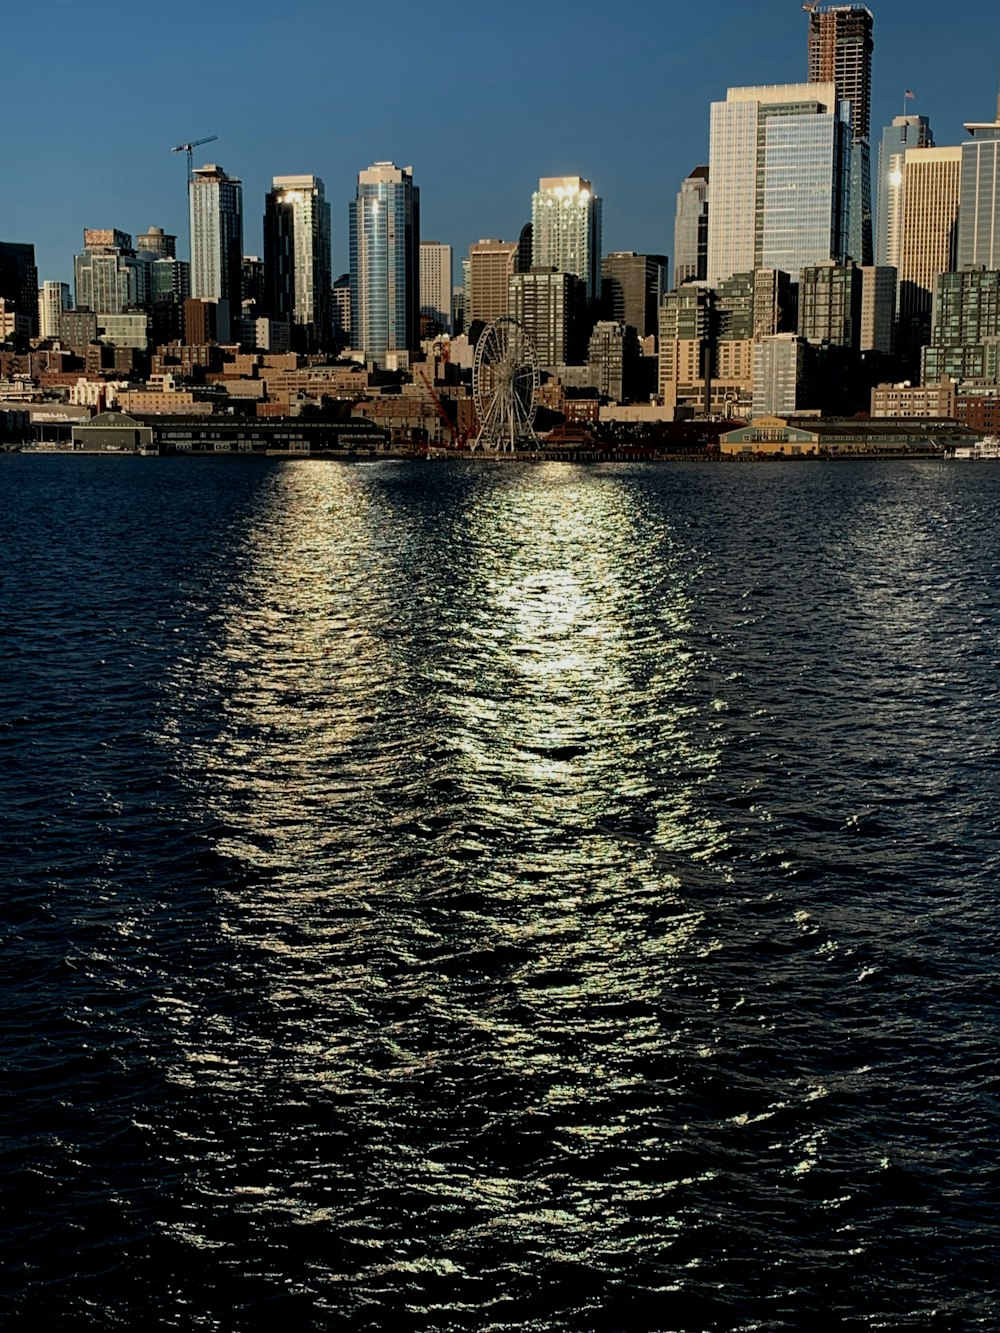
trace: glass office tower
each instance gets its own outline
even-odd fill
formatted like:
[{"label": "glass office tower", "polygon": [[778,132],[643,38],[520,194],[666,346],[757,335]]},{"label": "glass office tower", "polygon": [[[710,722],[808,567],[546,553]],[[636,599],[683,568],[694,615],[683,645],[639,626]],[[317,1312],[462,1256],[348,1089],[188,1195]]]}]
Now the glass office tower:
[{"label": "glass office tower", "polygon": [[850,118],[846,103],[838,102],[834,85],[820,83],[728,89],[726,102],[712,103],[710,141],[711,204],[708,214],[707,280],[713,287],[732,274],[767,268],[784,270],[796,281],[801,267],[831,259],[842,264],[848,256],[848,225],[851,154]]},{"label": "glass office tower", "polygon": [[269,317],[289,324],[292,349],[306,353],[327,349],[331,336],[332,265],[331,252],[331,215],[322,180],[312,175],[274,177],[271,190],[265,198],[264,229],[264,268],[267,312]]},{"label": "glass office tower", "polygon": [[419,190],[413,183],[412,167],[399,168],[390,162],[379,162],[359,173],[356,197],[350,206],[349,229],[353,344],[367,359],[384,366],[388,352],[414,350],[419,343]]}]

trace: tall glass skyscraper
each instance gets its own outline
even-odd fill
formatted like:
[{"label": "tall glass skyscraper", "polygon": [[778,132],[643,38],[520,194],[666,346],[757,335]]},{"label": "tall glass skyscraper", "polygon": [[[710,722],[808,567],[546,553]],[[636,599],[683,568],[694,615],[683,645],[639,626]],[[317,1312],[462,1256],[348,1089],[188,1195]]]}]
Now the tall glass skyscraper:
[{"label": "tall glass skyscraper", "polygon": [[378,162],[359,173],[356,197],[349,209],[349,235],[352,314],[352,343],[369,359],[383,366],[388,352],[415,349],[419,343],[419,190],[413,183],[412,167],[399,168],[390,162]]},{"label": "tall glass skyscraper", "polygon": [[845,103],[838,103],[833,83],[728,89],[726,102],[712,103],[710,141],[711,206],[708,217],[707,281],[713,286],[732,274],[766,268],[787,271],[795,281],[802,267],[828,260],[843,263],[848,256],[848,218],[851,158],[849,112]]},{"label": "tall glass skyscraper", "polygon": [[[237,317],[240,313],[243,241],[242,185],[239,179],[228,176],[219,165],[210,164],[194,170],[189,189],[189,203],[191,246],[191,297],[227,304],[224,316]],[[225,330],[219,337],[228,337],[228,317],[223,320]]]},{"label": "tall glass skyscraper", "polygon": [[587,299],[593,301],[599,298],[602,233],[602,199],[594,194],[590,181],[578,177],[540,178],[538,190],[532,195],[532,267],[554,268],[558,272],[574,274],[584,282]]},{"label": "tall glass skyscraper", "polygon": [[876,242],[876,264],[898,268],[900,254],[904,155],[908,149],[934,147],[934,141],[927,116],[903,115],[893,119],[891,125],[883,128],[879,149]]},{"label": "tall glass skyscraper", "polygon": [[962,154],[957,267],[976,266],[991,270],[1000,269],[1000,97],[998,97],[997,118],[993,123],[966,123],[965,128],[972,138],[962,144]]},{"label": "tall glass skyscraper", "polygon": [[270,318],[289,323],[293,351],[310,352],[328,348],[331,336],[332,263],[331,256],[331,215],[322,180],[312,175],[274,177],[271,191],[265,197],[264,230],[264,265],[267,311]]}]

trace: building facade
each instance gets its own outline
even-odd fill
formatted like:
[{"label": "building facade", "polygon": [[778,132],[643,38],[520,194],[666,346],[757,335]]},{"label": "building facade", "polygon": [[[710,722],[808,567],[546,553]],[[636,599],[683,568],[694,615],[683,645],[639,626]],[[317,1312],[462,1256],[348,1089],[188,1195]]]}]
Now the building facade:
[{"label": "building facade", "polygon": [[420,314],[435,326],[439,332],[450,334],[452,330],[452,319],[451,304],[453,284],[453,251],[451,245],[435,241],[421,241],[420,246]]},{"label": "building facade", "polygon": [[863,270],[853,264],[839,265],[827,262],[803,268],[800,279],[798,305],[798,333],[810,341],[826,341],[856,351],[860,350]]},{"label": "building facade", "polygon": [[[331,340],[331,295],[332,277],[330,204],[326,201],[323,181],[315,175],[274,176],[271,189],[266,196],[263,228],[265,305],[268,317],[290,325],[293,350],[309,353],[329,348]],[[245,261],[241,255],[241,271]]]},{"label": "building facade", "polygon": [[846,103],[838,103],[833,82],[728,89],[726,101],[711,104],[710,173],[712,200],[708,218],[707,279],[712,286],[732,274],[766,268],[785,270],[795,279],[803,267],[830,259],[842,264],[848,256],[848,222],[850,175],[850,120]]},{"label": "building facade", "polygon": [[631,326],[640,338],[657,334],[659,303],[665,289],[668,260],[665,255],[650,255],[631,252],[614,252],[603,257],[601,263],[601,291],[604,319]]},{"label": "building facade", "polygon": [[905,115],[894,118],[891,124],[883,129],[879,147],[878,164],[877,221],[876,231],[875,261],[878,266],[890,266],[898,268],[900,257],[904,157],[907,149],[934,147],[933,137],[927,116]]},{"label": "building facade", "polygon": [[509,312],[509,280],[512,274],[518,271],[519,244],[498,239],[482,239],[469,247],[467,266],[465,325],[467,329],[476,321],[488,322]]},{"label": "building facade", "polygon": [[242,296],[243,213],[241,180],[228,175],[219,165],[210,164],[194,170],[189,188],[189,212],[191,247],[191,292],[193,297],[223,304],[220,323],[226,327],[222,337],[228,337],[229,318],[240,315]]},{"label": "building facade", "polygon": [[813,3],[809,9],[808,50],[808,78],[811,83],[834,83],[838,101],[848,105],[851,125],[851,163],[847,254],[861,265],[873,264],[870,146],[871,74],[873,47],[873,14],[863,4],[825,5]]},{"label": "building facade", "polygon": [[62,327],[61,321],[63,312],[72,308],[72,300],[69,284],[58,281],[44,281],[39,296],[39,335],[44,338],[60,338]]},{"label": "building facade", "polygon": [[532,265],[575,275],[583,281],[587,300],[599,300],[602,235],[602,200],[594,192],[590,181],[577,177],[540,178],[538,190],[532,195]]},{"label": "building facade", "polygon": [[135,238],[136,250],[141,253],[148,253],[157,258],[176,258],[176,236],[165,233],[164,228],[151,226],[146,233],[137,234]]},{"label": "building facade", "polygon": [[674,287],[690,280],[705,280],[707,275],[709,189],[709,165],[698,165],[682,183],[676,199],[674,234]]},{"label": "building facade", "polygon": [[971,138],[961,146],[961,171],[957,263],[958,267],[981,266],[987,269],[1000,269],[1000,98],[998,98],[997,117],[993,123],[969,123],[964,126]]},{"label": "building facade", "polygon": [[579,362],[585,349],[581,344],[582,308],[587,302],[584,281],[574,274],[548,269],[533,268],[530,273],[512,273],[509,279],[508,312],[522,323],[536,350],[540,364],[547,368]]},{"label": "building facade", "polygon": [[352,304],[352,344],[368,359],[384,367],[390,354],[415,350],[419,345],[419,189],[414,185],[412,167],[399,168],[390,162],[378,162],[359,173],[355,201],[350,205],[349,230]]},{"label": "building facade", "polygon": [[0,241],[0,298],[12,304],[16,311],[27,320],[30,336],[34,336],[38,330],[38,277],[33,244]]},{"label": "building facade", "polygon": [[74,257],[74,272],[76,307],[90,310],[102,314],[120,314],[128,310],[149,307],[152,297],[152,257],[148,252],[138,253],[134,250],[131,235],[115,229],[99,229],[89,228],[84,230],[84,250]]},{"label": "building facade", "polygon": [[908,148],[904,154],[897,306],[900,329],[899,343],[901,350],[911,355],[927,341],[936,280],[939,275],[955,268],[962,149],[956,147]]}]

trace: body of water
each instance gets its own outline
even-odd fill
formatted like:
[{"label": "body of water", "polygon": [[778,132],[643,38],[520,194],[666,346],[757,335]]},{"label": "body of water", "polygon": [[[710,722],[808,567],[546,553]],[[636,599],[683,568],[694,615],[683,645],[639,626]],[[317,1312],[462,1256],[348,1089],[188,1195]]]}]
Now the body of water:
[{"label": "body of water", "polygon": [[561,465],[77,458],[0,456],[0,905],[3,923],[3,1328],[103,1329],[694,1333],[808,1329],[995,1330],[1000,1174],[996,1161],[1000,806],[1000,468],[962,464]]}]

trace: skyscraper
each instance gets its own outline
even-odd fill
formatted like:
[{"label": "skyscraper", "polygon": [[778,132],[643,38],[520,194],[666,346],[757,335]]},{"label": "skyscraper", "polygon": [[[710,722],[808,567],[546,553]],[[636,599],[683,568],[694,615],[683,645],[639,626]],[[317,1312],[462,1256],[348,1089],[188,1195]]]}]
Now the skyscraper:
[{"label": "skyscraper", "polygon": [[352,303],[352,342],[369,359],[383,365],[388,352],[415,349],[419,341],[419,190],[413,183],[412,167],[399,168],[390,162],[378,162],[359,173],[356,196],[350,207],[349,226]]},{"label": "skyscraper", "polygon": [[707,281],[713,286],[734,273],[753,272],[761,268],[781,269],[796,280],[802,267],[831,259],[842,263],[848,256],[847,232],[850,171],[850,126],[846,104],[838,104],[833,83],[729,88],[726,101],[711,104],[710,157],[711,205],[708,216]]},{"label": "skyscraper", "polygon": [[420,314],[435,324],[441,332],[450,333],[452,328],[451,306],[453,282],[453,253],[451,245],[434,241],[421,241],[420,246]]},{"label": "skyscraper", "polygon": [[518,268],[519,245],[515,242],[484,238],[469,246],[467,294],[465,317],[467,330],[474,321],[488,322],[509,312],[509,278]]},{"label": "skyscraper", "polygon": [[532,266],[574,274],[584,282],[586,298],[592,302],[599,298],[602,233],[602,200],[594,194],[590,181],[577,177],[540,178],[538,190],[532,195]]},{"label": "skyscraper", "polygon": [[602,288],[602,303],[605,319],[625,324],[633,328],[639,337],[657,334],[658,305],[666,285],[665,276],[668,261],[666,255],[649,255],[630,252],[615,252],[603,257],[601,264]]},{"label": "skyscraper", "polygon": [[575,275],[550,268],[533,267],[530,273],[513,272],[509,278],[509,313],[523,324],[543,366],[549,368],[577,362],[583,355],[585,347],[581,340],[582,324],[579,307],[587,302],[583,281]]},{"label": "skyscraper", "polygon": [[883,129],[879,147],[876,242],[876,264],[898,268],[900,248],[900,224],[902,204],[903,158],[908,149],[935,146],[927,116],[905,115],[894,118],[891,124]]},{"label": "skyscraper", "polygon": [[873,261],[870,155],[871,66],[873,49],[873,17],[871,11],[859,4],[823,6],[813,0],[805,6],[809,12],[808,57],[808,78],[810,83],[834,83],[838,101],[849,103],[851,124],[851,185],[848,253],[857,263],[870,265]]},{"label": "skyscraper", "polygon": [[191,297],[225,304],[220,321],[220,339],[228,338],[229,316],[236,318],[240,313],[243,242],[242,185],[238,178],[230,177],[215,163],[194,170],[189,189],[189,205],[191,244]]},{"label": "skyscraper", "polygon": [[898,310],[901,329],[900,350],[913,356],[928,339],[935,283],[938,275],[955,268],[957,222],[963,149],[959,147],[909,148],[904,153],[898,277]]},{"label": "skyscraper", "polygon": [[974,265],[991,270],[1000,269],[1000,97],[998,97],[996,121],[989,123],[967,123],[964,127],[972,138],[962,144],[961,189],[957,264],[959,268]]},{"label": "skyscraper", "polygon": [[57,338],[61,336],[61,322],[63,312],[72,308],[72,303],[69,285],[60,281],[44,281],[39,296],[39,324],[40,336],[44,338]]},{"label": "skyscraper", "polygon": [[149,306],[152,298],[152,255],[147,252],[139,254],[133,248],[131,235],[115,229],[104,228],[86,228],[84,232],[84,247],[82,252],[74,256],[75,306],[104,314],[120,314],[130,309]]},{"label": "skyscraper", "polygon": [[25,318],[31,337],[38,332],[38,281],[33,244],[0,241],[0,298],[12,304],[18,314]]},{"label": "skyscraper", "polygon": [[[292,349],[301,352],[313,352],[328,348],[331,336],[331,218],[322,180],[313,175],[274,176],[271,191],[266,195],[263,230],[264,244],[265,303],[269,318],[289,323]],[[244,261],[241,253],[241,272]]]},{"label": "skyscraper", "polygon": [[937,275],[955,268],[956,242],[956,222],[959,215],[959,193],[961,174],[961,148],[909,148],[903,154],[903,208],[900,223],[899,284],[899,318],[906,320],[918,315],[927,317],[921,330],[921,342],[929,331],[929,319]]},{"label": "skyscraper", "polygon": [[694,168],[682,184],[677,196],[674,232],[674,287],[692,279],[705,280],[707,272],[709,187],[709,166],[701,165]]}]

